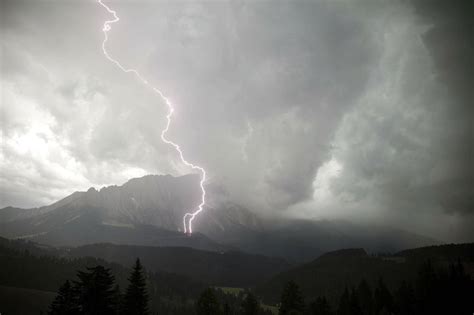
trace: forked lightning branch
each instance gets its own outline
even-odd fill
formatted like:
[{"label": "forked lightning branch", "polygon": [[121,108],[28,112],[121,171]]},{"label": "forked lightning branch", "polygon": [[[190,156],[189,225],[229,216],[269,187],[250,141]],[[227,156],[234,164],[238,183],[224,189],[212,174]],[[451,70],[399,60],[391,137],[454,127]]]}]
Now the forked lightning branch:
[{"label": "forked lightning branch", "polygon": [[102,49],[103,53],[107,59],[118,67],[122,72],[133,74],[144,84],[153,90],[164,101],[167,106],[168,110],[166,117],[166,126],[161,132],[161,140],[165,143],[174,147],[178,154],[183,164],[191,168],[200,172],[201,176],[200,180],[201,198],[200,203],[194,211],[185,213],[183,217],[184,233],[192,233],[192,223],[195,217],[202,211],[205,204],[206,192],[204,187],[204,183],[206,180],[206,173],[205,169],[186,160],[179,145],[167,138],[166,135],[170,127],[172,117],[174,110],[173,104],[171,102],[164,94],[161,90],[151,85],[136,69],[124,67],[121,63],[112,57],[107,51],[106,46],[108,39],[108,33],[111,29],[111,25],[119,21],[120,20],[116,12],[110,8],[100,0],[96,1],[113,16],[113,20],[108,20],[104,22],[103,27],[104,39],[102,43]]}]

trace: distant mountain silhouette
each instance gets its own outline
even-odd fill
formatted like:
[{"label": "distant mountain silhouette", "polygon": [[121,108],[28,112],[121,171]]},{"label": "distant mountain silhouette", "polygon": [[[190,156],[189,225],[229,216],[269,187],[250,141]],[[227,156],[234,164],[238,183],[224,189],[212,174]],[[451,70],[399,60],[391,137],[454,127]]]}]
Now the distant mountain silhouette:
[{"label": "distant mountain silhouette", "polygon": [[366,225],[359,225],[341,221],[322,221],[279,219],[263,219],[244,207],[226,200],[219,188],[210,186],[208,190],[209,201],[205,209],[194,221],[194,233],[190,238],[181,232],[183,214],[193,208],[198,202],[200,195],[197,175],[188,175],[177,177],[166,175],[148,175],[141,178],[132,179],[121,186],[109,186],[98,190],[91,188],[85,192],[76,192],[52,205],[31,209],[22,209],[10,207],[0,209],[0,236],[11,238],[22,238],[56,246],[76,246],[97,243],[108,243],[153,246],[182,246],[215,251],[223,251],[239,249],[252,253],[286,258],[294,262],[309,261],[330,250],[352,247],[362,247],[372,252],[385,252],[438,243],[431,239],[396,229]]},{"label": "distant mountain silhouette", "polygon": [[177,177],[167,175],[161,176],[157,175],[150,175],[140,178],[131,179],[121,186],[113,186],[105,187],[99,190],[92,188],[85,192],[76,192],[65,198],[49,206],[33,209],[19,209],[10,207],[0,210],[0,222],[14,222],[32,218],[37,231],[44,230],[49,230],[59,225],[77,220],[84,216],[94,216],[95,221],[109,225],[124,226],[135,224],[147,224],[170,230],[177,230],[182,227],[182,218],[183,214],[194,207],[201,194],[197,191],[199,177],[192,175]]},{"label": "distant mountain silhouette", "polygon": [[255,292],[264,298],[265,302],[272,303],[278,301],[280,292],[288,281],[295,281],[302,290],[305,296],[311,297],[326,296],[334,303],[346,287],[357,286],[363,278],[372,286],[382,277],[392,291],[399,286],[402,281],[414,281],[419,270],[420,265],[428,260],[435,264],[446,268],[449,264],[459,261],[464,262],[472,274],[474,263],[474,243],[469,244],[455,244],[426,247],[411,249],[390,255],[376,256],[368,255],[364,249],[345,249],[327,253],[310,262],[282,272],[263,284],[258,285]]},{"label": "distant mountain silhouette", "polygon": [[269,256],[284,257],[294,262],[310,261],[324,253],[342,248],[363,248],[370,252],[394,252],[408,248],[423,246],[440,243],[432,239],[390,227],[365,224],[356,224],[340,220],[331,221],[327,220],[314,221],[310,220],[284,219],[280,220],[270,220],[264,221],[264,228],[260,230],[250,230],[245,233],[235,234],[220,233],[219,237],[209,234],[211,238],[219,239],[226,244],[243,249],[248,252],[259,253]]},{"label": "distant mountain silhouette", "polygon": [[[219,251],[230,248],[219,244],[200,233],[195,233],[190,237],[178,231],[182,226],[182,215],[196,205],[200,195],[198,188],[199,176],[189,175],[179,177],[150,175],[130,180],[122,186],[110,186],[98,190],[91,188],[85,192],[77,192],[49,206],[31,209],[23,209],[8,207],[0,210],[0,235],[11,238],[23,238],[57,246],[73,246],[103,242],[122,244],[165,246],[187,246],[195,248]],[[255,223],[256,217],[242,208],[235,207],[230,211],[216,211],[212,209],[205,209],[213,214],[212,219],[202,225],[212,230],[217,225],[221,228],[228,228],[232,225],[247,226]]]}]

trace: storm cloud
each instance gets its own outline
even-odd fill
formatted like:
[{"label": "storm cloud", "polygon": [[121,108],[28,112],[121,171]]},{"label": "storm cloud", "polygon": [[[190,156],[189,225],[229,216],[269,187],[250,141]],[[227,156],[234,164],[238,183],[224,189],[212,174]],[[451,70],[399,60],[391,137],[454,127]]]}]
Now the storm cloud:
[{"label": "storm cloud", "polygon": [[[108,51],[124,64],[136,67],[155,85],[160,87],[177,106],[169,136],[182,145],[188,159],[205,167],[209,174],[209,183],[222,187],[228,198],[264,215],[369,221],[398,226],[445,240],[473,240],[473,98],[472,24],[469,20],[467,2],[458,1],[447,8],[443,1],[363,1],[192,2],[110,1],[122,20],[111,29]],[[2,35],[1,176],[1,205],[34,206],[50,203],[74,191],[94,186],[123,183],[129,178],[151,173],[184,174],[190,172],[179,161],[174,151],[160,141],[159,134],[165,123],[165,105],[131,76],[120,72],[104,58],[101,51],[102,23],[111,16],[94,2],[64,1],[2,1],[1,31]]]}]

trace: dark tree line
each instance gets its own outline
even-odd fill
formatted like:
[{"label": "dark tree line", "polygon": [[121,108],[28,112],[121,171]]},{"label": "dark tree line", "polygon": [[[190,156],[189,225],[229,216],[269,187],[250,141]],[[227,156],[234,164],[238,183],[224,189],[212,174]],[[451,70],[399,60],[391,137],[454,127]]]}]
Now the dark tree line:
[{"label": "dark tree line", "polygon": [[148,296],[146,288],[146,280],[141,262],[137,259],[129,278],[129,283],[124,294],[121,291],[109,269],[100,265],[92,268],[87,268],[86,271],[78,271],[77,276],[78,280],[73,281],[72,283],[68,280],[60,287],[56,297],[50,306],[49,315],[120,315],[124,314],[131,315],[143,315],[148,314]]},{"label": "dark tree line", "polygon": [[363,279],[357,287],[345,288],[336,305],[331,305],[324,296],[318,297],[308,305],[305,304],[303,295],[296,283],[290,281],[286,284],[281,295],[279,311],[279,315],[295,315],[299,314],[318,315],[384,315],[388,314],[401,315],[440,315],[444,314],[461,315],[470,315],[474,313],[474,284],[470,277],[465,271],[463,265],[459,262],[450,265],[447,271],[436,272],[429,260],[421,266],[416,282],[412,284],[404,281],[393,293],[388,289],[383,280],[379,279],[373,288]]},{"label": "dark tree line", "polygon": [[232,294],[225,294],[221,289],[206,288],[201,294],[195,303],[195,311],[197,315],[272,315],[271,311],[262,308],[258,300],[250,291],[242,292],[236,295]]},{"label": "dark tree line", "polygon": [[[422,264],[415,281],[411,283],[404,281],[394,290],[389,289],[382,278],[372,284],[362,279],[357,286],[345,288],[336,300],[330,300],[323,296],[319,296],[307,303],[302,292],[296,283],[291,281],[286,284],[281,294],[279,306],[279,315],[415,315],[434,314],[471,315],[474,311],[474,283],[460,262],[450,265],[446,270],[436,271],[430,261]],[[122,293],[109,269],[99,265],[77,273],[77,280],[65,282],[59,290],[57,296],[51,305],[49,314],[96,315],[148,314],[148,295],[145,274],[138,259],[128,279],[127,289]],[[269,309],[264,309],[256,296],[249,291],[242,291],[237,294],[229,294],[220,289],[206,288],[195,301],[175,296],[161,296],[154,308],[160,315],[175,314],[220,315],[263,315],[272,314]]]},{"label": "dark tree line", "polygon": [[[392,292],[381,277],[372,285],[365,280],[361,280],[357,286],[345,288],[336,303],[332,303],[324,296],[318,297],[306,305],[304,295],[296,283],[292,281],[286,283],[281,294],[279,306],[279,315],[426,315],[439,315],[443,314],[462,315],[470,315],[474,313],[474,283],[464,269],[461,263],[450,264],[448,270],[436,272],[433,266],[429,261],[421,265],[416,281],[412,283],[404,281]],[[248,315],[271,314],[269,310],[264,310],[256,297],[250,292],[240,293],[239,295],[225,294],[220,290],[209,288],[202,292],[200,297],[195,303],[195,311],[197,315],[205,315],[238,314]]]}]

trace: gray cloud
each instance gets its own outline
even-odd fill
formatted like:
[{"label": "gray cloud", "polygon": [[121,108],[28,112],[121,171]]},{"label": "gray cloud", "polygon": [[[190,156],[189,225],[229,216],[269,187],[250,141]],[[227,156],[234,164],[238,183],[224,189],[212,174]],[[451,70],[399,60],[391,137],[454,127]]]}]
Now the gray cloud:
[{"label": "gray cloud", "polygon": [[[338,217],[382,221],[445,238],[469,239],[470,218],[464,225],[459,218],[472,217],[472,131],[471,80],[463,71],[472,61],[469,44],[464,45],[465,33],[456,37],[444,30],[466,29],[460,11],[441,14],[443,8],[427,2],[411,2],[354,1],[275,2],[138,2],[122,1],[110,2],[122,20],[110,31],[109,51],[124,64],[135,66],[154,84],[162,88],[176,105],[176,113],[169,136],[181,144],[188,158],[207,168],[210,182],[221,186],[229,197],[261,213],[331,218]],[[2,102],[1,205],[33,206],[50,202],[71,192],[92,185],[119,184],[130,177],[150,173],[184,174],[190,171],[180,164],[174,151],[160,141],[159,134],[164,125],[165,106],[153,93],[106,61],[100,49],[102,22],[110,16],[93,2],[2,1]],[[443,232],[434,229],[443,221],[451,222]],[[465,64],[448,61],[452,55]]]},{"label": "gray cloud", "polygon": [[[386,24],[383,51],[379,64],[372,69],[372,77],[364,94],[353,109],[347,113],[337,132],[332,158],[342,164],[343,170],[330,181],[330,189],[335,195],[331,205],[347,211],[335,210],[341,217],[365,217],[370,220],[389,222],[423,233],[435,235],[441,238],[468,241],[474,236],[472,232],[473,188],[472,145],[473,141],[472,122],[472,97],[463,91],[465,80],[473,80],[465,74],[472,59],[460,59],[466,64],[466,68],[458,67],[456,60],[451,60],[452,67],[436,67],[437,63],[430,56],[437,53],[430,44],[426,44],[426,38],[446,27],[445,21],[418,20],[416,15],[406,14],[400,22],[405,18],[405,23],[397,25]],[[447,33],[437,39],[446,44],[453,41]],[[464,54],[463,48],[454,43],[450,47],[460,55]],[[464,24],[463,20],[455,20],[454,24]]]}]

